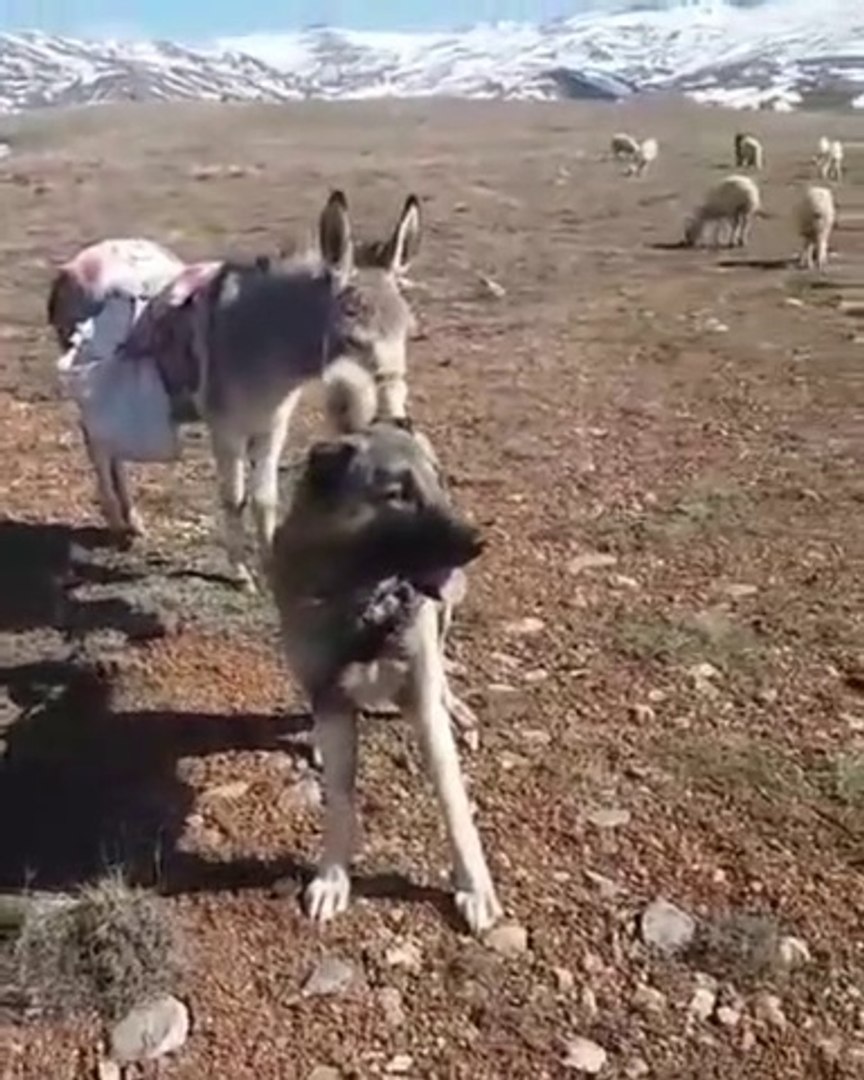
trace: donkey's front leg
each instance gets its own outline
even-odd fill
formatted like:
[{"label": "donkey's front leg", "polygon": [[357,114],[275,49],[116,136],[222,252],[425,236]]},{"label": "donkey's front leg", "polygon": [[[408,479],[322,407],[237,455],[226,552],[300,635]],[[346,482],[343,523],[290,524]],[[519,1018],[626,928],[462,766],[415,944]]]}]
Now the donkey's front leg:
[{"label": "donkey's front leg", "polygon": [[440,649],[437,613],[433,603],[427,601],[422,605],[416,626],[417,638],[411,660],[407,703],[412,714],[429,772],[443,813],[453,855],[457,907],[473,933],[483,933],[501,916],[501,909],[485,858],[480,837],[472,817],[449,716],[445,706],[446,682]]},{"label": "donkey's front leg", "polygon": [[323,761],[325,809],[323,852],[316,874],[306,891],[306,903],[309,916],[315,921],[326,921],[347,909],[350,896],[350,863],[354,847],[356,827],[355,791],[357,760],[357,728],[355,712],[348,702],[314,708],[314,741]]},{"label": "donkey's front leg", "polygon": [[128,485],[125,462],[113,457],[111,461],[111,476],[114,490],[118,499],[126,528],[131,535],[143,537],[146,531],[141,517],[133,501]]},{"label": "donkey's front leg", "polygon": [[226,547],[229,563],[238,586],[249,591],[256,591],[255,581],[247,562],[243,513],[245,504],[246,468],[246,452],[247,440],[242,437],[221,432],[211,427],[211,442],[217,469],[220,497],[223,514]]}]

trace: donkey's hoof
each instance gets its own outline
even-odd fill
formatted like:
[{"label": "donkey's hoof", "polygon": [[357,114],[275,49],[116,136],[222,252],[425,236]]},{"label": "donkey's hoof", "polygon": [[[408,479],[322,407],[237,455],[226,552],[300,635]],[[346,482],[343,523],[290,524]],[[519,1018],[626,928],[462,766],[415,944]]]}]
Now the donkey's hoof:
[{"label": "donkey's hoof", "polygon": [[142,518],[136,511],[132,511],[129,516],[126,528],[127,532],[133,537],[138,538],[144,538],[147,534],[147,530]]}]

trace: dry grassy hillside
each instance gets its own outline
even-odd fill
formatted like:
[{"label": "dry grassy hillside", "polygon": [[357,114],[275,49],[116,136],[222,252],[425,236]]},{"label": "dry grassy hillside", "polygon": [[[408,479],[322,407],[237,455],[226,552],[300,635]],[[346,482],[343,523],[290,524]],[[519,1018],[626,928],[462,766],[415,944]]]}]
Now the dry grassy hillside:
[{"label": "dry grassy hillside", "polygon": [[[864,641],[863,637],[864,325],[840,306],[864,295],[864,147],[849,146],[831,267],[821,282],[787,264],[797,249],[789,212],[822,132],[853,140],[861,125],[852,115],[738,115],[665,101],[648,106],[380,103],[351,106],[126,108],[26,118],[0,171],[3,261],[0,314],[0,888],[73,888],[113,864],[160,893],[188,948],[181,994],[193,1013],[192,1036],[165,1073],[177,1080],[300,1080],[401,1074],[439,1080],[564,1077],[568,1041],[582,1035],[607,1050],[603,1076],[759,1080],[864,1076]],[[426,227],[411,296],[425,335],[410,351],[413,413],[440,451],[458,499],[489,535],[454,632],[460,688],[482,717],[482,747],[464,763],[507,915],[528,930],[527,949],[511,957],[463,937],[450,912],[442,829],[407,733],[397,721],[370,720],[364,732],[361,779],[364,843],[351,913],[320,931],[299,914],[295,887],[318,848],[317,787],[306,762],[303,706],[281,670],[269,607],[225,585],[212,469],[200,431],[189,431],[183,465],[135,470],[151,535],[130,553],[101,547],[91,487],[71,409],[57,400],[43,310],[51,264],[103,235],[150,235],[187,257],[274,250],[307,234],[330,187],[346,189],[357,230],[366,237],[388,229],[409,189],[422,196]],[[731,165],[732,134],[744,126],[765,143],[764,207],[747,253],[674,250],[686,211]],[[0,1075],[6,1080],[75,1080],[93,1075],[97,1030],[88,1018],[22,1021],[11,1002],[0,1016]],[[701,946],[667,960],[641,941],[637,916],[661,895],[702,921]],[[615,130],[658,135],[662,156],[644,180],[627,180],[604,155]],[[356,985],[332,997],[299,998],[298,989],[325,953],[354,965]],[[772,946],[785,933],[806,941],[811,961],[788,972]],[[299,446],[319,423],[312,392],[293,440]]]}]

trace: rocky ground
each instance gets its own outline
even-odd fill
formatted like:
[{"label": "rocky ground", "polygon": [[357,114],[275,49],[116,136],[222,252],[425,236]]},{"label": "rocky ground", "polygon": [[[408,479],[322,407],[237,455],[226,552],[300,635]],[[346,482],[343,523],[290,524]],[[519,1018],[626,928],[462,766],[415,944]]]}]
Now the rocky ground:
[{"label": "rocky ground", "polygon": [[[864,642],[862,638],[864,330],[854,311],[864,285],[864,150],[850,149],[831,266],[823,281],[795,269],[790,211],[819,134],[854,135],[854,117],[750,115],[745,124],[766,140],[765,208],[747,253],[676,250],[685,211],[726,170],[741,116],[666,103],[636,107],[386,103],[354,106],[126,108],[31,119],[0,171],[4,266],[0,294],[0,889],[71,890],[113,865],[158,894],[185,942],[184,976],[174,990],[192,1014],[188,1040],[162,1070],[177,1080],[330,1080],[394,1075],[429,1078],[832,1078],[864,1075]],[[305,706],[282,670],[268,603],[238,594],[224,581],[212,469],[200,431],[189,430],[182,465],[135,470],[150,536],[128,553],[105,547],[72,411],[56,397],[42,310],[51,264],[98,236],[146,234],[188,257],[275,250],[290,237],[304,238],[331,186],[344,186],[363,235],[388,229],[409,189],[423,196],[425,233],[411,297],[424,333],[411,349],[413,413],[439,449],[458,500],[489,536],[453,635],[459,687],[481,716],[481,746],[464,764],[509,923],[485,943],[467,939],[452,915],[442,828],[409,735],[398,721],[370,719],[364,731],[361,785],[364,833],[351,912],[323,930],[305,922],[296,895],[318,847],[320,787],[309,763]],[[0,1015],[0,1075],[6,1080],[70,1080],[95,1075],[99,1029],[88,1016],[52,1022],[8,1005]],[[613,130],[658,135],[662,157],[644,180],[628,180],[603,155]],[[295,448],[320,424],[313,391],[294,434]]]}]

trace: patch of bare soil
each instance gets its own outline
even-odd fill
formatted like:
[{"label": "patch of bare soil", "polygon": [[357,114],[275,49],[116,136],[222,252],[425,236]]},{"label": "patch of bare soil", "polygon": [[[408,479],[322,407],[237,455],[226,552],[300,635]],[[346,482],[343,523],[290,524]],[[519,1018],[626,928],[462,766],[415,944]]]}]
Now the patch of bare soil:
[{"label": "patch of bare soil", "polygon": [[[853,138],[852,117],[752,116],[769,158],[760,181],[769,218],[757,221],[747,253],[677,249],[685,212],[730,165],[737,115],[669,104],[646,107],[386,103],[360,106],[128,108],[34,118],[30,140],[0,170],[5,270],[0,292],[0,889],[75,889],[112,867],[163,896],[190,953],[176,993],[191,1005],[192,1034],[169,1068],[175,1080],[304,1080],[322,1065],[344,1077],[551,1078],[568,1074],[583,1037],[605,1049],[604,1077],[787,1079],[857,1076],[864,1072],[864,639],[862,635],[863,326],[849,302],[864,281],[864,151],[851,147],[832,261],[824,283],[795,269],[790,209],[822,130]],[[454,631],[459,687],[481,715],[482,747],[464,765],[507,914],[529,931],[525,950],[509,956],[466,938],[452,917],[442,827],[401,722],[371,719],[364,731],[361,794],[364,834],[351,912],[323,930],[304,921],[295,895],[317,852],[320,790],[308,757],[308,716],[280,664],[271,609],[225,584],[213,472],[200,431],[189,431],[183,463],[134,472],[150,535],[128,553],[105,546],[72,410],[56,397],[43,302],[52,264],[98,236],[146,234],[188,257],[271,251],[308,232],[331,185],[346,188],[357,227],[367,237],[388,229],[409,189],[422,195],[426,228],[411,297],[425,335],[410,350],[413,413],[441,453],[459,501],[490,537]],[[70,1080],[91,1075],[97,1055],[92,1016],[59,1025],[7,1009],[0,1020],[0,1074],[7,1080]],[[640,912],[663,896],[697,920],[698,940],[673,958],[648,948],[640,935]],[[611,131],[657,134],[662,156],[643,180],[628,179],[604,156]],[[299,989],[324,955],[341,957],[359,977],[334,996],[302,996]],[[292,438],[296,450],[319,424],[313,391]],[[806,942],[809,962],[781,963],[787,935]]]}]

